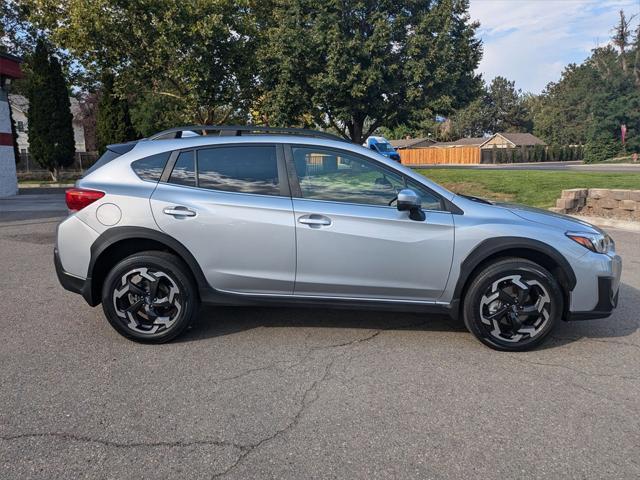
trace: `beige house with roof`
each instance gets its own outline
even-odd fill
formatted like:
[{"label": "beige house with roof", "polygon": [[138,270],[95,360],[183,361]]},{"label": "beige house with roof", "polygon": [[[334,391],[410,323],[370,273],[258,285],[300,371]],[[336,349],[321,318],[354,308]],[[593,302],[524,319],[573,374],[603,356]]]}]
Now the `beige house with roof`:
[{"label": "beige house with roof", "polygon": [[494,147],[503,148],[527,147],[539,145],[542,146],[548,145],[543,141],[530,133],[496,133],[480,145],[481,148],[490,148]]},{"label": "beige house with roof", "polygon": [[488,137],[464,138],[453,141],[436,143],[433,147],[478,147],[482,149],[486,149],[496,147],[501,148],[529,147],[538,145],[543,146],[547,145],[545,142],[530,133],[497,133]]}]

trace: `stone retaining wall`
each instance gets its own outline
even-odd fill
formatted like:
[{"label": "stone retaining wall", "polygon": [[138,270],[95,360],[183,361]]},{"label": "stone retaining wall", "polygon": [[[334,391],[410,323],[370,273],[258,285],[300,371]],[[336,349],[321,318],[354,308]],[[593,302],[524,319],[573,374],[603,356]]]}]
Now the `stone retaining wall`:
[{"label": "stone retaining wall", "polygon": [[567,214],[578,214],[588,216],[597,216],[607,218],[612,218],[629,221],[640,221],[640,190],[602,189],[571,189],[562,191],[561,198],[557,199],[556,207],[549,209],[555,212]]}]

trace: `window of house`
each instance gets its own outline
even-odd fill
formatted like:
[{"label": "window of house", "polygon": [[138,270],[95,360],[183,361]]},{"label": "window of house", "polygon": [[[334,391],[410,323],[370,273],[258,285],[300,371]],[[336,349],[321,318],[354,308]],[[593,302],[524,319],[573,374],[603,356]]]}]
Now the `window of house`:
[{"label": "window of house", "polygon": [[197,155],[198,187],[231,192],[268,195],[280,195],[280,189],[277,166],[276,146],[235,146],[210,148],[198,150]]}]

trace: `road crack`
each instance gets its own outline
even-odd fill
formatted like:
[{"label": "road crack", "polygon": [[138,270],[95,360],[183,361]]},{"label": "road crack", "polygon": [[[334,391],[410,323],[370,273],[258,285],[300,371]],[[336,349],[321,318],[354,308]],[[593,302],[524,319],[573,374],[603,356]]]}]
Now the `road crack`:
[{"label": "road crack", "polygon": [[248,447],[244,445],[232,442],[219,440],[209,440],[177,441],[169,442],[165,441],[153,442],[117,442],[104,439],[61,432],[35,432],[33,433],[28,433],[0,436],[0,440],[9,441],[32,438],[55,438],[69,441],[85,443],[94,443],[113,448],[153,448],[157,447],[184,448],[195,446],[208,446],[231,447],[240,450],[246,450]]}]

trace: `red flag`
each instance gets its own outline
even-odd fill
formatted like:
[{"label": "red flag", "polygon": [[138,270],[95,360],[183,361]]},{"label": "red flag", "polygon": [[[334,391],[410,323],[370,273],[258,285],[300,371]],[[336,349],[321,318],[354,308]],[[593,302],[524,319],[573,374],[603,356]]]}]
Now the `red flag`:
[{"label": "red flag", "polygon": [[626,137],[627,129],[626,124],[621,124],[621,133],[622,143],[624,146]]}]

